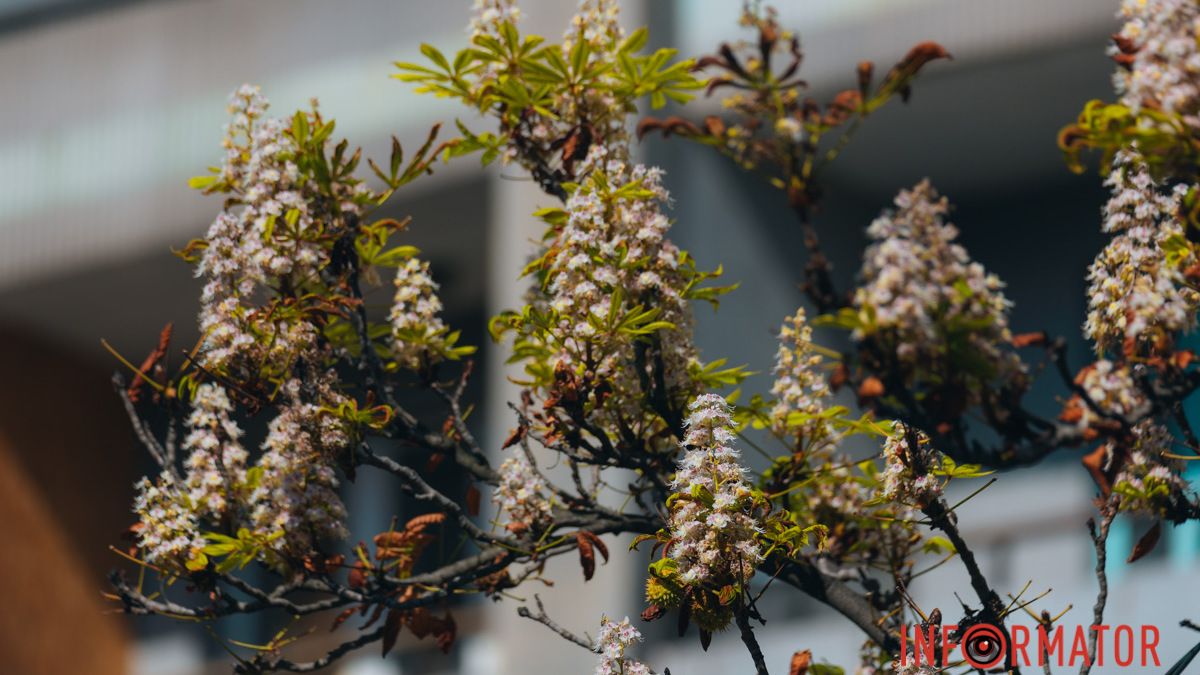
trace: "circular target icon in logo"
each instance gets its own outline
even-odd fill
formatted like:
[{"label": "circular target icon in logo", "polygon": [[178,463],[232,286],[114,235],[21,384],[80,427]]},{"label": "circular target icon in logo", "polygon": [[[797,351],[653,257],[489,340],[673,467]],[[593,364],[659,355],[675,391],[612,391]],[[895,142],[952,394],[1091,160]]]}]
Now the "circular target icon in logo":
[{"label": "circular target icon in logo", "polygon": [[999,666],[1004,660],[1007,649],[1007,640],[1003,632],[995,626],[988,624],[977,624],[966,630],[961,640],[961,650],[967,664],[973,668],[982,669],[990,669]]}]

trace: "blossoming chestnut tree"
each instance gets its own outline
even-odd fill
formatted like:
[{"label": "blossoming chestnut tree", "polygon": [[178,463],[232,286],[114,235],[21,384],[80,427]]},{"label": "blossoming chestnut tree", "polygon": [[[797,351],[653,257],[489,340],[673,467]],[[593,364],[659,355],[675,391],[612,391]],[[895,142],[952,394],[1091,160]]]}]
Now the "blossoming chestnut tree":
[{"label": "blossoming chestnut tree", "polygon": [[[180,252],[203,281],[199,342],[169,369],[170,330],[152,354],[114,379],[136,431],[159,468],[137,484],[126,569],[111,574],[111,599],[127,613],[161,615],[204,625],[235,614],[322,615],[345,640],[314,661],[297,660],[287,624],[266,645],[232,647],[238,673],[314,672],[361,648],[389,653],[403,630],[453,649],[455,595],[474,594],[518,604],[516,612],[595,653],[596,674],[656,672],[636,658],[637,621],[611,619],[597,606],[598,639],[587,639],[524,600],[552,556],[576,555],[586,581],[610,555],[611,535],[628,534],[651,561],[645,574],[643,623],[669,618],[706,648],[715,632],[734,630],[748,650],[747,671],[769,672],[754,631],[766,618],[756,604],[765,592],[807,594],[839,612],[864,641],[857,673],[934,673],[961,667],[961,660],[910,665],[899,630],[956,623],[955,642],[976,623],[1002,627],[1021,611],[1048,628],[1060,618],[1039,598],[1005,594],[985,577],[943,494],[946,484],[1035,463],[1053,452],[1081,448],[1098,493],[1090,529],[1098,560],[1094,624],[1104,624],[1106,539],[1113,520],[1131,513],[1155,523],[1129,555],[1134,561],[1153,548],[1163,527],[1200,517],[1200,504],[1179,472],[1200,448],[1182,404],[1200,385],[1195,354],[1179,344],[1200,310],[1200,8],[1196,0],[1124,0],[1114,47],[1116,101],[1090,103],[1059,139],[1071,166],[1082,172],[1087,151],[1097,149],[1111,195],[1100,227],[1112,237],[1090,268],[1085,332],[1096,352],[1068,359],[1063,338],[1013,330],[1003,283],[958,244],[948,201],[927,181],[905,188],[871,225],[857,288],[835,288],[814,221],[824,170],[875,110],[910,95],[920,70],[950,55],[936,42],[920,43],[883,73],[867,61],[847,68],[847,89],[826,102],[810,98],[800,77],[801,43],[767,8],[747,4],[741,23],[750,38],[691,61],[647,48],[647,31],[623,31],[614,0],[585,0],[558,44],[523,32],[513,0],[477,0],[469,47],[451,55],[425,44],[423,63],[399,63],[396,77],[425,93],[457,100],[485,120],[439,143],[437,127],[407,159],[397,140],[388,159],[365,162],[316,107],[276,118],[257,86],[234,91],[220,165],[191,183],[220,205],[210,229]],[[409,183],[468,155],[521,167],[546,194],[544,238],[521,275],[529,283],[524,305],[492,318],[490,332],[524,371],[507,440],[498,448],[481,446],[466,423],[472,352],[444,317],[434,270],[403,237],[409,222],[378,217],[377,210]],[[781,321],[771,390],[744,395],[737,386],[749,373],[695,347],[692,312],[727,295],[716,261],[697,261],[671,241],[670,201],[660,169],[638,163],[632,148],[647,133],[703,144],[770,182],[794,211],[808,254],[798,275],[810,302]],[[347,542],[346,494],[367,470],[386,474],[425,511],[360,543]],[[966,568],[962,607],[925,611],[907,589],[929,567],[952,561]],[[697,95],[725,96],[723,116],[638,117],[640,112]],[[1041,371],[1064,381],[1072,395],[1062,410],[1033,411],[1023,397]],[[750,427],[771,442],[769,468],[751,472],[740,455]],[[846,673],[799,643],[789,673]],[[814,324],[844,328],[854,348],[843,354],[813,343]],[[364,305],[364,288],[393,283],[391,312],[376,318]],[[401,387],[433,398],[443,411],[424,419],[399,403]],[[431,475],[440,463],[464,477],[466,490],[441,490]],[[876,454],[853,457],[845,446],[851,436],[866,437]],[[857,410],[832,403],[838,389],[856,393]],[[481,497],[495,505],[490,518],[479,515]],[[548,476],[547,455],[566,470]],[[1003,654],[1000,668],[1021,671]]]}]

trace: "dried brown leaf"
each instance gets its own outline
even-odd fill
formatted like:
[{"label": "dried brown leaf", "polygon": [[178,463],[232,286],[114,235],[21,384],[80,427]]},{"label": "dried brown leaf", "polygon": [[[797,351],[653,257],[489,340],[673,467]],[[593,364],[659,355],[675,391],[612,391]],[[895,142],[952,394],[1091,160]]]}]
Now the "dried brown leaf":
[{"label": "dried brown leaf", "polygon": [[481,495],[479,489],[474,485],[469,485],[466,494],[466,505],[468,514],[472,516],[477,516],[480,511],[480,505]]},{"label": "dried brown leaf", "polygon": [[792,657],[789,668],[789,675],[806,675],[812,660],[812,651],[807,649],[795,652]]},{"label": "dried brown leaf", "polygon": [[864,399],[871,399],[881,397],[884,393],[884,386],[881,380],[874,376],[868,376],[860,385],[858,391],[859,398]]},{"label": "dried brown leaf", "polygon": [[595,553],[593,545],[590,539],[586,536],[584,532],[577,532],[576,535],[577,546],[579,551],[580,564],[586,582],[591,580],[595,571]]},{"label": "dried brown leaf", "polygon": [[386,657],[394,647],[403,624],[403,613],[395,609],[393,609],[388,612],[384,627],[384,631],[382,639],[382,656]]},{"label": "dried brown leaf", "polygon": [[1129,557],[1126,562],[1131,563],[1135,562],[1151,552],[1156,546],[1160,539],[1162,529],[1162,525],[1161,521],[1157,521],[1146,534],[1140,538],[1133,548]]}]

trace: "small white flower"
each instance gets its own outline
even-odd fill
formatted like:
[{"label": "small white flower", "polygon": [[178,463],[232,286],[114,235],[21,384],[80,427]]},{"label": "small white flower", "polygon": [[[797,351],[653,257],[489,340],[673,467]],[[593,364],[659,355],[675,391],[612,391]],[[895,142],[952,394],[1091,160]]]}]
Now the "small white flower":
[{"label": "small white flower", "polygon": [[635,643],[643,640],[641,633],[632,626],[627,616],[619,623],[613,622],[606,615],[602,620],[595,650],[600,656],[595,672],[596,675],[647,675],[651,672],[644,664],[625,657],[626,650]]},{"label": "small white flower", "polygon": [[510,524],[518,524],[535,531],[548,522],[551,515],[552,506],[545,493],[546,487],[545,483],[523,455],[519,452],[504,461],[498,470],[500,481],[492,495],[492,500],[507,516]]},{"label": "small white flower", "polygon": [[435,360],[440,356],[432,349],[447,330],[441,318],[442,304],[437,294],[438,286],[429,273],[429,264],[416,258],[411,258],[398,268],[394,284],[396,289],[390,316],[392,327],[394,358],[397,362],[409,368],[418,368],[423,358]]}]

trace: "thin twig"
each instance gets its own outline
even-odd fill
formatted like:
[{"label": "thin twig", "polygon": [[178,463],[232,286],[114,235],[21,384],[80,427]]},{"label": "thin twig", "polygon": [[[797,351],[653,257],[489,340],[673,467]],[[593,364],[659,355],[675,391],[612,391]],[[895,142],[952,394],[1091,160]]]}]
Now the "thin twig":
[{"label": "thin twig", "polygon": [[593,653],[597,653],[597,649],[590,640],[586,640],[566,629],[549,617],[538,594],[533,594],[537,608],[537,613],[532,612],[527,606],[523,605],[517,608],[517,615],[541,623],[565,639]]},{"label": "thin twig", "polygon": [[[1094,519],[1089,519],[1088,524],[1089,534],[1093,542],[1097,560],[1095,570],[1098,586],[1098,591],[1093,610],[1093,626],[1103,625],[1103,617],[1107,600],[1108,586],[1106,570],[1107,550],[1107,540],[1110,528],[1116,514],[1115,503],[1111,500],[1101,508],[1101,519],[1098,530]],[[1079,675],[1088,675],[1096,656],[1098,633],[1094,629],[1089,632],[1088,655],[1079,671]]]}]

